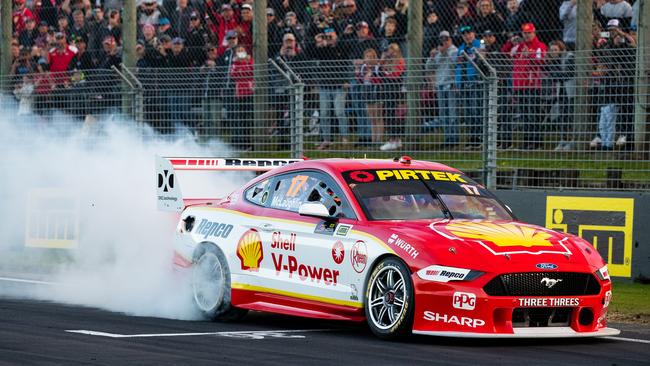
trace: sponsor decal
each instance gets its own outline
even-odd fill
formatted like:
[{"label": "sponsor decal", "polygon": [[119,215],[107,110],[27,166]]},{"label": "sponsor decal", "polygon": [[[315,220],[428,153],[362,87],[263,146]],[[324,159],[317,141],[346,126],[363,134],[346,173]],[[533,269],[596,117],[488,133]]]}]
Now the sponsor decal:
[{"label": "sponsor decal", "polygon": [[350,252],[351,263],[353,268],[357,273],[362,273],[365,269],[367,264],[368,258],[367,248],[365,242],[358,240],[353,246]]},{"label": "sponsor decal", "polygon": [[332,221],[322,221],[317,224],[315,228],[314,233],[332,236],[334,235],[337,225],[337,223]]},{"label": "sponsor decal", "polygon": [[431,223],[430,228],[436,232],[452,240],[473,240],[495,255],[528,254],[556,254],[571,255],[572,253],[565,244],[568,238],[561,238],[558,234],[546,229],[539,228],[528,224],[508,222],[462,221],[446,223]]},{"label": "sponsor decal", "polygon": [[403,239],[399,238],[398,234],[392,234],[386,242],[390,245],[395,246],[403,250],[404,251],[414,259],[416,259],[419,254],[419,252],[411,245]]},{"label": "sponsor decal", "polygon": [[263,258],[263,250],[261,238],[256,229],[250,229],[242,235],[238,243],[236,253],[241,262],[241,269],[244,270],[255,271],[259,270],[260,264]]},{"label": "sponsor decal", "polygon": [[569,196],[547,196],[546,209],[546,227],[552,229],[569,233],[576,235],[590,242],[608,264],[610,276],[623,277],[631,277],[633,237],[634,198],[573,197]]},{"label": "sponsor decal", "polygon": [[332,257],[334,261],[336,264],[340,264],[343,262],[345,254],[343,243],[340,241],[336,241],[333,246],[332,249]]},{"label": "sponsor decal", "polygon": [[543,270],[553,270],[558,268],[559,267],[555,264],[551,263],[538,263],[537,265],[536,263],[536,268]]},{"label": "sponsor decal", "polygon": [[470,310],[474,310],[476,303],[476,295],[472,293],[462,292],[456,292],[453,294],[452,303],[453,307],[457,309]]},{"label": "sponsor decal", "polygon": [[264,170],[297,162],[304,161],[301,159],[248,159],[228,158],[224,159],[220,158],[169,158],[169,160],[175,169],[180,170]]},{"label": "sponsor decal", "polygon": [[293,278],[294,274],[302,281],[309,279],[313,282],[318,282],[322,281],[327,285],[336,285],[338,282],[339,271],[327,268],[309,265],[309,264],[300,263],[298,259],[294,256],[276,253],[271,253],[272,258],[276,273],[278,275],[283,272],[289,272],[289,278]]},{"label": "sponsor decal", "polygon": [[603,300],[603,307],[606,308],[608,307],[611,301],[612,297],[612,291],[607,291]]},{"label": "sponsor decal", "polygon": [[210,236],[223,238],[227,238],[230,234],[233,229],[233,225],[229,224],[214,222],[210,221],[206,219],[202,219],[200,223],[196,229],[194,233],[198,235],[202,235],[204,240]]},{"label": "sponsor decal", "polygon": [[363,183],[372,182],[376,180],[381,181],[410,180],[425,180],[446,181],[464,183],[468,182],[463,178],[461,173],[442,171],[422,170],[400,169],[393,169],[391,170],[364,170],[347,172],[344,175],[348,177],[348,181]]},{"label": "sponsor decal", "polygon": [[546,277],[544,277],[541,281],[541,283],[545,285],[549,289],[556,285],[558,283],[564,281],[561,279],[553,279]]},{"label": "sponsor decal", "polygon": [[468,269],[463,269],[459,268],[442,266],[438,265],[432,265],[418,271],[417,274],[421,279],[437,282],[441,282],[445,283],[451,281],[464,280],[471,271]]},{"label": "sponsor decal", "polygon": [[172,173],[168,170],[163,170],[163,174],[159,173],[158,176],[158,188],[163,190],[161,191],[165,192],[169,192],[169,190],[174,188],[174,174]]},{"label": "sponsor decal", "polygon": [[449,324],[453,324],[461,326],[465,326],[470,328],[474,328],[481,327],[485,325],[485,321],[480,319],[476,319],[468,317],[460,317],[453,315],[442,314],[430,311],[424,311],[424,320],[444,323]]},{"label": "sponsor decal", "polygon": [[337,227],[335,234],[336,236],[340,236],[343,237],[347,236],[353,225],[341,224],[340,223]]},{"label": "sponsor decal", "polygon": [[224,159],[224,165],[227,166],[263,167],[275,167],[282,166],[293,163],[302,161],[302,159],[287,160],[277,159]]},{"label": "sponsor decal", "polygon": [[580,305],[580,299],[578,298],[551,297],[547,298],[518,298],[518,306],[521,307],[576,307]]},{"label": "sponsor decal", "polygon": [[272,234],[271,248],[276,249],[288,251],[294,251],[295,253],[296,247],[296,234],[290,232],[289,237],[283,236],[281,232],[277,231]]},{"label": "sponsor decal", "polygon": [[359,299],[358,294],[358,290],[355,284],[350,284],[351,293],[350,295],[350,299],[353,300],[358,301]]},{"label": "sponsor decal", "polygon": [[603,280],[611,280],[610,277],[607,265],[605,265],[598,270]]}]

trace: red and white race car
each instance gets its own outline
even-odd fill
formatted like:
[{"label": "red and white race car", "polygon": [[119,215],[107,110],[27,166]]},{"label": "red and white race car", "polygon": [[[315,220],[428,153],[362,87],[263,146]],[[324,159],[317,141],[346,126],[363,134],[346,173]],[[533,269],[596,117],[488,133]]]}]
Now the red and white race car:
[{"label": "red and white race car", "polygon": [[[335,320],[365,321],[379,338],[394,338],[412,333],[445,336],[472,337],[580,337],[617,335],[619,331],[605,326],[612,287],[605,262],[589,243],[578,237],[521,222],[489,191],[459,171],[444,165],[402,157],[394,160],[361,160],[339,159],[312,160],[189,158],[157,158],[159,208],[181,211],[175,239],[174,264],[190,275],[194,302],[210,319],[235,320],[251,310]],[[269,170],[223,199],[203,200],[183,199],[174,171],[181,170]]]}]

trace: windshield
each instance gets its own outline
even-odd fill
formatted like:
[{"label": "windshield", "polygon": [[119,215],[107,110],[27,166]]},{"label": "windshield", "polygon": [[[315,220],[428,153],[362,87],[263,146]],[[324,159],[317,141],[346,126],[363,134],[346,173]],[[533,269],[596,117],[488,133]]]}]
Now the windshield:
[{"label": "windshield", "polygon": [[512,215],[505,209],[491,192],[461,173],[429,170],[361,170],[344,172],[343,176],[369,220],[395,220],[440,219],[446,218],[463,219],[513,220]]}]

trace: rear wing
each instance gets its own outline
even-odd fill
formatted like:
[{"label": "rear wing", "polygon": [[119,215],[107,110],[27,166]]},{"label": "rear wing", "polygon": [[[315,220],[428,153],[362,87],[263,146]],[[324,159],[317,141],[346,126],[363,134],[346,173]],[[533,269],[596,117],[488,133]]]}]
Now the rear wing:
[{"label": "rear wing", "polygon": [[250,158],[225,158],[203,157],[164,157],[156,156],[157,194],[157,204],[159,210],[179,212],[183,210],[185,206],[184,200],[175,171],[253,171],[262,172],[271,170],[278,167],[297,162],[303,161],[305,159],[272,159]]}]

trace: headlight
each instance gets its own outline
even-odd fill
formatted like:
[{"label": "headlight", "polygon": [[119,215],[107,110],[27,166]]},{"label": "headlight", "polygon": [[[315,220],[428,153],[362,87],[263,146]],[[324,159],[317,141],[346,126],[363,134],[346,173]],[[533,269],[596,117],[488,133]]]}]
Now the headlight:
[{"label": "headlight", "polygon": [[484,272],[461,268],[436,265],[432,265],[418,271],[417,274],[421,279],[431,281],[445,283],[451,281],[466,281],[473,280],[481,276]]},{"label": "headlight", "polygon": [[607,264],[599,269],[594,273],[601,281],[609,281],[610,279],[610,277],[608,271]]}]

